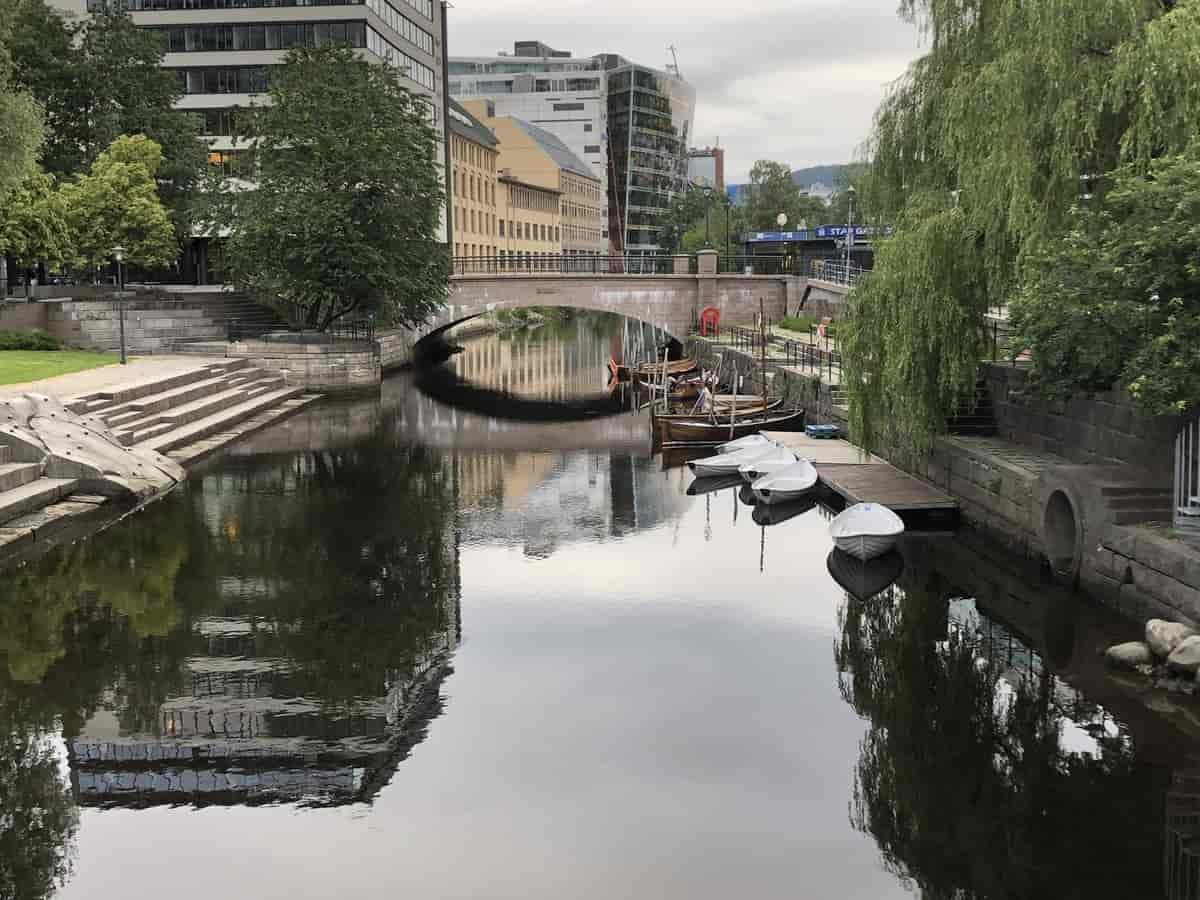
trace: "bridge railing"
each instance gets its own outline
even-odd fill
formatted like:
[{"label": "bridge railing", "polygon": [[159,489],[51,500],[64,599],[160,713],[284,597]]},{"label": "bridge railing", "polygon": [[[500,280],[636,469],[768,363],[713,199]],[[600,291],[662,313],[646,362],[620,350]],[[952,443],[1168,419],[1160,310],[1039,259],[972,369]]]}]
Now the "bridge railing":
[{"label": "bridge railing", "polygon": [[789,264],[789,258],[781,254],[771,255],[749,255],[721,256],[718,260],[718,272],[722,274],[768,275],[778,275],[793,274],[792,269]]},{"label": "bridge railing", "polygon": [[[546,253],[542,254],[514,254],[502,256],[455,256],[452,261],[452,275],[554,274],[609,275],[669,275],[675,273],[675,257],[670,255],[618,255],[590,256]],[[695,271],[694,258],[689,267],[691,272]]]},{"label": "bridge railing", "polygon": [[852,285],[868,271],[855,263],[832,259],[815,259],[810,261],[810,277],[839,284]]}]

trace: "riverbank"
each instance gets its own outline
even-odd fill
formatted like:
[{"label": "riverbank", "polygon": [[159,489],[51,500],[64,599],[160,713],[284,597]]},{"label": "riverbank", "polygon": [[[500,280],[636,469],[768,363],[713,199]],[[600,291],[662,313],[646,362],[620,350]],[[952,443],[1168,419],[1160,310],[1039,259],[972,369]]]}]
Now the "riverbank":
[{"label": "riverbank", "polygon": [[[1127,398],[1111,394],[1088,401],[1081,399],[1054,409],[1027,399],[1023,392],[1024,370],[1010,366],[984,365],[986,392],[980,402],[991,423],[974,421],[969,429],[986,433],[950,434],[937,440],[930,457],[916,461],[885,449],[875,451],[894,465],[952,495],[959,503],[964,522],[1019,556],[1050,564],[1060,582],[1083,588],[1122,615],[1138,621],[1159,617],[1200,627],[1200,545],[1176,536],[1170,526],[1170,443],[1163,423],[1138,415]],[[848,414],[836,357],[817,356],[797,362],[769,352],[767,368],[773,394],[807,410],[809,421],[834,424],[848,434]],[[696,337],[692,351],[710,368],[719,352],[727,363],[733,357],[759,390],[759,351]]]}]

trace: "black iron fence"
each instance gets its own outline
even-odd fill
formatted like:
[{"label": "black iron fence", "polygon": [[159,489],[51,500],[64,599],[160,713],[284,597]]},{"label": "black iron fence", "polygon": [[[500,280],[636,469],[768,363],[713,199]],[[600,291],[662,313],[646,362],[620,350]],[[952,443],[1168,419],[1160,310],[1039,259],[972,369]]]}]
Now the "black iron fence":
[{"label": "black iron fence", "polygon": [[767,275],[777,275],[794,274],[792,258],[778,254],[776,255],[724,256],[718,257],[718,272],[722,274]]},{"label": "black iron fence", "polygon": [[835,367],[840,372],[842,357],[840,351],[812,343],[787,339],[782,341],[786,365],[815,374],[824,374],[831,380]]}]

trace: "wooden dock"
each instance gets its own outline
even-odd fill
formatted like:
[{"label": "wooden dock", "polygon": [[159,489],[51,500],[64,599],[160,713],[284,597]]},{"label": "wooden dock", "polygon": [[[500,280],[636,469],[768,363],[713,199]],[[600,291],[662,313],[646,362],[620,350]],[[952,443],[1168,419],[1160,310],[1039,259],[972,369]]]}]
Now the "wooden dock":
[{"label": "wooden dock", "polygon": [[811,460],[825,486],[843,498],[846,503],[873,502],[886,506],[901,515],[928,513],[952,516],[959,507],[954,498],[923,481],[905,473],[883,460],[842,439],[816,439],[799,432],[764,432],[765,436],[787,447],[800,456]]}]

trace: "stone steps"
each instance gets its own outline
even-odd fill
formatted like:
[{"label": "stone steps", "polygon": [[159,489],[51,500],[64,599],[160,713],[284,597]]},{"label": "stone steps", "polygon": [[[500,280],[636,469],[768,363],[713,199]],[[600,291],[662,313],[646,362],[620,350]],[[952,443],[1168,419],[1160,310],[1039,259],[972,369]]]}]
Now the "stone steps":
[{"label": "stone steps", "polygon": [[0,493],[17,488],[36,480],[42,476],[42,466],[38,463],[5,463],[0,465]]},{"label": "stone steps", "polygon": [[142,443],[147,440],[272,391],[279,390],[287,385],[281,376],[264,376],[256,381],[213,393],[201,399],[165,410],[128,423],[115,431],[115,435],[124,446],[131,446]]},{"label": "stone steps", "polygon": [[12,520],[55,502],[73,491],[78,483],[75,479],[58,479],[41,477],[0,493],[0,528]]},{"label": "stone steps", "polygon": [[112,428],[144,418],[149,415],[202,397],[215,389],[222,389],[231,386],[233,379],[217,376],[178,387],[110,408],[99,415]]},{"label": "stone steps", "polygon": [[229,359],[215,362],[197,369],[162,377],[135,382],[110,390],[103,390],[68,399],[64,404],[75,413],[98,413],[102,415],[104,410],[201,381],[230,374],[249,367],[249,361],[242,359]]},{"label": "stone steps", "polygon": [[321,396],[317,394],[300,394],[237,423],[227,431],[219,431],[170,450],[166,455],[182,465],[191,465],[219,450],[233,441],[287,418],[319,400]]},{"label": "stone steps", "polygon": [[244,420],[302,394],[303,390],[297,386],[264,392],[249,400],[225,408],[218,412],[172,429],[164,433],[139,442],[140,446],[163,453],[201,440],[222,431],[227,430]]}]

